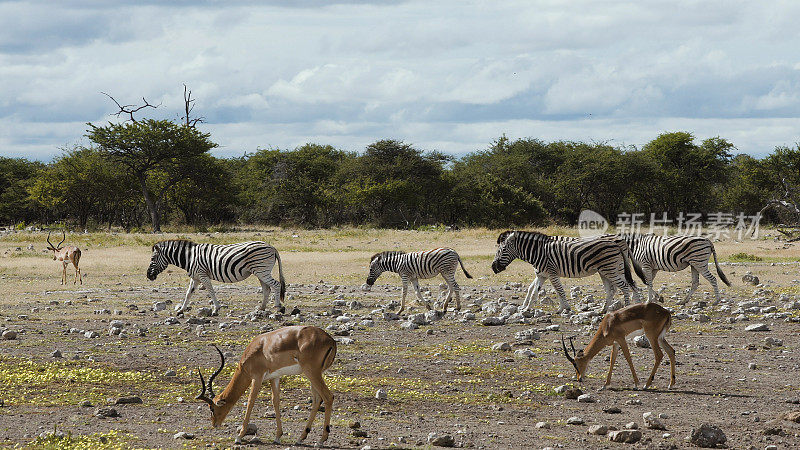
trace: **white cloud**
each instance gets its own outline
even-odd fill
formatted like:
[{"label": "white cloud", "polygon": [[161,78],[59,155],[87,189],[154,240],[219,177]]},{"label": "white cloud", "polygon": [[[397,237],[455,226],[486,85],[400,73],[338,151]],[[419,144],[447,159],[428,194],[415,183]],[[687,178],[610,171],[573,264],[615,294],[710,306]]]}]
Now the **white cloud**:
[{"label": "white cloud", "polygon": [[786,1],[764,5],[741,1],[681,1],[631,2],[619,0],[473,2],[416,0],[391,2],[198,2],[117,4],[102,2],[0,2],[0,154],[49,159],[61,146],[84,142],[85,122],[104,122],[115,108],[101,90],[128,104],[142,98],[163,105],[151,114],[172,119],[181,115],[183,82],[188,85],[197,100],[195,110],[220,146],[218,154],[239,154],[262,147],[290,148],[308,142],[327,143],[356,151],[380,138],[399,138],[424,148],[459,153],[484,148],[500,135],[548,139],[601,140],[640,145],[669,130],[688,130],[700,137],[724,136],[746,152],[763,154],[777,145],[795,143],[800,125],[800,41],[792,18],[800,15],[799,3]]}]

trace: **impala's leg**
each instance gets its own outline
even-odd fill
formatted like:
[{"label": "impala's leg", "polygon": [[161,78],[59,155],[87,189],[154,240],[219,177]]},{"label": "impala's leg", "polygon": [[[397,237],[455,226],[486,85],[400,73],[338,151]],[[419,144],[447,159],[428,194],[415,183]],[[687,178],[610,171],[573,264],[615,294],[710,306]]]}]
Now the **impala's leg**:
[{"label": "impala's leg", "polygon": [[280,438],[283,434],[282,430],[282,426],[280,408],[280,396],[279,385],[280,381],[279,378],[271,379],[271,390],[273,405],[276,421],[276,431],[275,444],[280,443]]},{"label": "impala's leg", "polygon": [[698,272],[712,285],[714,292],[715,296],[715,300],[714,304],[720,303],[720,297],[717,280],[711,273],[708,268],[708,263],[700,266]]},{"label": "impala's leg", "polygon": [[183,303],[176,305],[175,310],[176,312],[181,313],[188,307],[190,298],[196,289],[199,282],[194,278],[190,278],[190,282]]},{"label": "impala's leg", "polygon": [[609,368],[606,381],[602,388],[600,390],[605,390],[610,383],[612,376],[613,370],[616,360],[618,353],[618,346],[615,341],[612,345],[612,351]]},{"label": "impala's leg", "polygon": [[671,345],[667,343],[665,339],[666,329],[658,336],[658,341],[661,346],[667,354],[670,360],[670,367],[671,371],[670,378],[670,383],[668,387],[670,389],[674,386],[675,382],[675,375],[676,365],[675,356],[675,352]]},{"label": "impala's leg", "polygon": [[685,298],[685,302],[688,302],[691,297],[698,287],[699,285],[699,272],[694,266],[690,266],[692,275],[692,283],[690,289]]},{"label": "impala's leg", "polygon": [[556,313],[559,313],[570,309],[566,296],[563,285],[561,284],[560,279],[556,276],[551,276],[550,280],[557,292],[559,296],[560,305]]},{"label": "impala's leg", "polygon": [[406,276],[401,275],[402,289],[401,309],[397,312],[400,314],[404,311],[405,307],[407,292],[408,288],[409,280]]},{"label": "impala's leg", "polygon": [[646,332],[645,333],[650,343],[655,357],[654,364],[653,368],[649,377],[644,387],[645,390],[649,388],[653,381],[658,368],[663,358],[663,352],[662,352],[659,340],[660,340],[658,333]]},{"label": "impala's leg", "polygon": [[77,262],[75,261],[73,261],[76,273],[76,281],[79,281],[81,285],[82,283],[82,274]]},{"label": "impala's leg", "polygon": [[639,383],[632,360],[629,349],[624,337],[616,341],[618,343],[629,366],[634,380],[635,388],[638,389],[638,383]]},{"label": "impala's leg", "polygon": [[[324,422],[324,428],[319,444],[327,440],[330,430],[330,419],[334,397],[324,381],[321,371],[319,371],[319,367],[309,367],[308,369],[304,368],[304,373],[309,380],[313,389],[319,394],[325,403]],[[312,415],[309,420],[306,430],[310,429],[315,415]],[[317,413],[314,409],[313,414]]]},{"label": "impala's leg", "polygon": [[312,390],[312,406],[310,411],[310,415],[305,428],[298,441],[299,443],[306,439],[307,435],[309,434],[314,421],[319,409],[322,399],[322,398],[312,385],[311,392]]},{"label": "impala's leg", "polygon": [[245,414],[242,425],[239,431],[239,433],[236,439],[236,443],[241,443],[241,439],[245,436],[253,408],[257,400],[258,394],[262,385],[263,375],[255,374],[251,384],[251,391],[249,396]]},{"label": "impala's leg", "polygon": [[68,263],[67,261],[62,261],[63,265],[62,276],[62,283],[60,284],[66,285],[67,283],[67,279],[66,270]]},{"label": "impala's leg", "polygon": [[419,303],[417,303],[421,306],[426,306],[426,308],[430,310],[431,309],[429,304],[424,298],[421,293],[419,285],[418,279],[415,278],[411,280],[412,286],[414,287]]}]

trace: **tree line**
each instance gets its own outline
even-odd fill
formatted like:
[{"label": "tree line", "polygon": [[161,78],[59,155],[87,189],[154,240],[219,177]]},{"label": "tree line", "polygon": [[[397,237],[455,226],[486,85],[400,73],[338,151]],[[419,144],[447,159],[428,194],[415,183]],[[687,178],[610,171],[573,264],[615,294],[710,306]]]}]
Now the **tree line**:
[{"label": "tree line", "polygon": [[[209,153],[217,145],[196,127],[164,120],[143,120],[89,127],[86,134],[92,145],[66,149],[49,164],[20,158],[0,158],[0,225],[64,222],[67,227],[86,228],[121,227],[127,230],[160,230],[162,224],[203,228],[241,224],[260,224],[309,227],[329,227],[345,225],[409,228],[437,225],[508,227],[553,223],[574,224],[582,209],[593,209],[613,221],[621,212],[666,213],[673,219],[681,212],[707,214],[718,211],[756,213],[769,204],[797,205],[800,182],[800,145],[778,147],[762,158],[733,153],[733,143],[719,136],[698,142],[690,132],[664,132],[640,148],[614,146],[603,143],[498,138],[485,149],[457,157],[434,151],[423,151],[399,140],[378,140],[360,152],[346,151],[329,145],[307,144],[294,149],[260,149],[236,158],[218,158]],[[774,222],[798,221],[798,211],[782,207],[765,210],[765,218]]]}]

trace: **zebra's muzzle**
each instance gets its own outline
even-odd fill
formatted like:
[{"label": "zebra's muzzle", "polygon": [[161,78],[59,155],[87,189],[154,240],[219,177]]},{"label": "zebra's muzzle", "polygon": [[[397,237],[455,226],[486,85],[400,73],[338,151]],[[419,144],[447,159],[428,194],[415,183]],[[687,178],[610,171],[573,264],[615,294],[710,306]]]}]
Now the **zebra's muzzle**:
[{"label": "zebra's muzzle", "polygon": [[493,261],[492,265],[491,266],[492,269],[495,274],[502,272],[504,269],[505,271],[505,267],[501,266],[497,261]]}]

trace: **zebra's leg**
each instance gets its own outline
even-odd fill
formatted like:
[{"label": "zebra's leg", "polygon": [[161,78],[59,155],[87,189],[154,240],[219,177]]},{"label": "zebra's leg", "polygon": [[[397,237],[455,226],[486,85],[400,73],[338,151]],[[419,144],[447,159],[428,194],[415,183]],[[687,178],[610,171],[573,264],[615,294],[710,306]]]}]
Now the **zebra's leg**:
[{"label": "zebra's leg", "polygon": [[200,277],[200,281],[207,290],[211,298],[213,304],[212,313],[215,316],[219,314],[220,305],[218,301],[210,279],[207,277],[204,276]]},{"label": "zebra's leg", "polygon": [[706,264],[699,267],[699,273],[713,286],[715,296],[715,300],[714,304],[718,304],[721,300],[720,297],[718,285],[716,278],[712,275],[708,268],[708,264]]},{"label": "zebra's leg", "polygon": [[458,299],[458,293],[460,288],[455,279],[454,275],[452,275],[448,278],[443,276],[448,286],[448,290],[446,298],[444,304],[443,309],[443,313],[446,313],[450,301],[455,293],[457,304],[457,310],[461,309],[460,308],[460,302]]},{"label": "zebra's leg", "polygon": [[521,310],[524,312],[530,308],[531,304],[535,302],[537,304],[539,303],[540,293],[541,288],[546,278],[537,273],[536,277],[534,281],[529,288],[529,292],[530,296],[526,295],[526,299],[523,303]]},{"label": "zebra's leg", "polygon": [[431,308],[430,303],[422,296],[419,285],[418,279],[415,278],[411,280],[412,286],[414,287],[419,303],[420,306],[425,306],[429,311]]},{"label": "zebra's leg", "polygon": [[405,307],[407,293],[409,280],[406,276],[401,275],[402,287],[402,292],[401,307],[399,311],[398,310],[398,314],[400,314],[404,311]]},{"label": "zebra's leg", "polygon": [[553,276],[549,279],[556,290],[559,296],[560,305],[556,312],[557,314],[563,311],[571,310],[567,300],[563,285],[561,284],[560,280],[557,276]]},{"label": "zebra's leg", "polygon": [[604,313],[608,312],[609,307],[613,299],[616,290],[613,284],[609,279],[602,275],[601,277],[606,295],[605,305],[602,311]]},{"label": "zebra's leg", "polygon": [[623,292],[625,304],[627,307],[630,303],[630,300],[632,288],[621,276],[612,280],[614,284],[619,290]]},{"label": "zebra's leg", "polygon": [[279,312],[284,312],[285,308],[280,304],[280,283],[268,274],[256,274],[261,283],[264,296],[260,307],[261,311],[266,310],[266,307],[270,293],[272,293],[274,298],[273,297],[274,306]]},{"label": "zebra's leg", "polygon": [[186,293],[185,298],[183,302],[176,305],[175,310],[178,314],[182,314],[184,310],[188,307],[190,298],[196,289],[199,282],[194,278],[190,278],[190,283]]},{"label": "zebra's leg", "polygon": [[688,302],[691,297],[698,287],[699,285],[699,273],[695,266],[691,266],[692,282],[691,287],[684,300],[684,302]]}]

